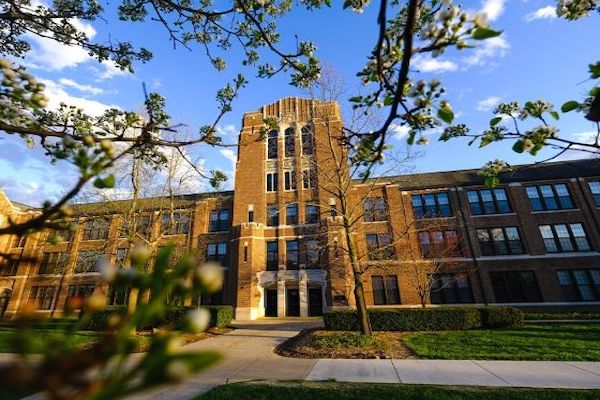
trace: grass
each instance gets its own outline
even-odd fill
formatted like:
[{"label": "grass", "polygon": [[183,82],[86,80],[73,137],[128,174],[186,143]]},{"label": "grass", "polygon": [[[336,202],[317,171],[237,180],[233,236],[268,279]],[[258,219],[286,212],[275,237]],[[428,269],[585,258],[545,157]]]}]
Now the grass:
[{"label": "grass", "polygon": [[227,399],[244,400],[292,399],[297,400],[355,400],[371,399],[434,400],[507,400],[511,399],[528,400],[590,400],[600,398],[600,390],[535,389],[513,388],[495,388],[417,385],[319,382],[261,382],[257,383],[244,383],[230,384],[218,387],[207,393],[196,397],[195,400],[223,400]]},{"label": "grass", "polygon": [[430,359],[474,359],[507,360],[545,360],[568,361],[600,361],[600,324],[586,323],[549,323],[547,324],[531,324],[514,329],[425,332],[407,334],[403,339],[408,348],[414,352],[418,357]]},{"label": "grass", "polygon": [[[46,343],[56,338],[60,338],[61,333],[60,333],[55,330],[36,330],[32,340],[31,353],[40,353],[44,348]],[[89,345],[98,340],[101,336],[101,334],[96,332],[79,332],[71,337],[68,345],[75,347],[82,347]],[[14,337],[15,329],[11,328],[0,328],[0,353],[12,352],[11,340]],[[135,339],[139,348],[144,348],[150,341],[150,336],[136,336]]]}]

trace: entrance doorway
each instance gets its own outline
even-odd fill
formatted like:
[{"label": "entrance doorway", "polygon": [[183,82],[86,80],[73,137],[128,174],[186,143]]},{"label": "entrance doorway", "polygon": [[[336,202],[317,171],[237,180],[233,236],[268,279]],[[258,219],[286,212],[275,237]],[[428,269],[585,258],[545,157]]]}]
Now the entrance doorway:
[{"label": "entrance doorway", "polygon": [[286,316],[293,317],[300,316],[300,302],[299,289],[286,289]]},{"label": "entrance doorway", "polygon": [[277,317],[277,289],[266,289],[265,292],[265,316],[270,317]]},{"label": "entrance doorway", "polygon": [[10,289],[4,289],[0,294],[0,319],[2,319],[3,318],[9,303],[10,299],[12,293]]},{"label": "entrance doorway", "polygon": [[322,298],[322,288],[309,288],[308,292],[309,296],[308,312],[309,316],[322,316],[322,309],[323,305]]}]

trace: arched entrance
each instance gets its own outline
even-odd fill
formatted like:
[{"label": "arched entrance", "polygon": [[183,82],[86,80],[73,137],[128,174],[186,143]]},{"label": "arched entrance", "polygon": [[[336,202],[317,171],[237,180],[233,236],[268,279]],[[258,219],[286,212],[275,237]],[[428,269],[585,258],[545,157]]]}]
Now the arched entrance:
[{"label": "arched entrance", "polygon": [[12,292],[10,289],[3,289],[0,293],[0,319],[2,319],[3,318],[9,303]]}]

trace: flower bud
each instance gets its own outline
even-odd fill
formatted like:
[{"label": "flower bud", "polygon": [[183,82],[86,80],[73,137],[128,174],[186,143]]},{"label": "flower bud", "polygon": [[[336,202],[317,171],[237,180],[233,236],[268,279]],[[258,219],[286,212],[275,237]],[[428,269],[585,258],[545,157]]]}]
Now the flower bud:
[{"label": "flower bud", "polygon": [[210,293],[215,292],[221,289],[223,284],[224,276],[223,268],[219,265],[214,263],[206,263],[197,268],[196,273],[196,277],[200,284],[202,289]]},{"label": "flower bud", "polygon": [[103,257],[98,260],[97,265],[97,269],[100,273],[104,281],[108,283],[112,283],[116,279],[117,273],[117,268],[109,262],[106,257]]},{"label": "flower bud", "polygon": [[105,304],[105,300],[104,296],[103,296],[98,293],[99,294],[94,294],[87,299],[85,305],[86,310],[93,312],[102,310],[104,308]]},{"label": "flower bud", "polygon": [[183,380],[190,374],[190,370],[188,365],[184,361],[178,360],[172,360],[167,366],[165,372],[167,377],[172,381],[179,382]]},{"label": "flower bud", "polygon": [[150,251],[147,246],[142,244],[138,244],[130,251],[129,256],[131,260],[134,265],[143,265],[147,262],[151,255]]},{"label": "flower bud", "polygon": [[199,309],[194,309],[187,312],[185,318],[185,325],[187,329],[191,332],[196,333],[203,331],[207,329],[209,325],[211,316],[209,311],[203,308],[197,308]]}]

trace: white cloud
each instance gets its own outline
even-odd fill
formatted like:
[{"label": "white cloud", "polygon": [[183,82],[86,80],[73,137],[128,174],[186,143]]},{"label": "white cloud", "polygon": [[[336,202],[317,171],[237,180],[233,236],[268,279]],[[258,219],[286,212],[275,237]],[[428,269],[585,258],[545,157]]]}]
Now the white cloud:
[{"label": "white cloud", "polygon": [[217,130],[217,134],[224,137],[230,135],[235,135],[239,132],[233,124],[226,124],[228,125],[220,126],[222,125],[217,125],[216,130]]},{"label": "white cloud", "polygon": [[478,102],[476,109],[479,111],[483,111],[486,112],[490,111],[500,102],[501,98],[497,96],[491,96],[489,97],[484,99]]},{"label": "white cloud", "polygon": [[452,61],[446,60],[442,60],[435,58],[418,56],[413,59],[413,64],[415,68],[421,72],[433,72],[438,73],[445,72],[454,71],[458,69],[458,65]]},{"label": "white cloud", "polygon": [[408,136],[410,129],[407,125],[402,125],[392,124],[389,129],[389,131],[393,133],[395,138],[398,139],[402,139]]},{"label": "white cloud", "polygon": [[546,19],[556,19],[557,17],[556,11],[556,7],[551,5],[545,6],[547,7],[540,8],[535,11],[530,13],[525,16],[525,21],[530,22],[535,20]]},{"label": "white cloud", "polygon": [[485,0],[481,2],[482,6],[480,12],[485,13],[489,21],[494,21],[502,15],[504,11],[505,0]]},{"label": "white cloud", "polygon": [[101,69],[94,68],[95,72],[96,70],[97,81],[99,81],[111,79],[117,76],[123,76],[130,75],[130,72],[127,70],[122,70],[118,68],[115,62],[111,60],[107,60],[102,62]]},{"label": "white cloud", "polygon": [[106,109],[113,108],[119,108],[116,106],[102,103],[97,101],[71,95],[67,92],[62,84],[48,79],[39,80],[46,85],[45,93],[49,100],[47,108],[51,110],[57,109],[60,105],[61,102],[81,108],[87,113],[93,116],[101,115]]},{"label": "white cloud", "polygon": [[231,171],[235,171],[236,168],[237,158],[236,152],[230,149],[224,148],[226,149],[220,149],[220,153],[231,162]]},{"label": "white cloud", "polygon": [[471,55],[462,59],[466,66],[466,68],[474,66],[485,66],[489,64],[491,59],[504,57],[510,48],[510,46],[504,36],[498,36],[483,41],[481,45],[474,49]]},{"label": "white cloud", "polygon": [[61,85],[71,87],[79,91],[93,95],[98,95],[104,93],[104,90],[100,88],[85,84],[81,84],[70,79],[62,78],[58,80]]}]

